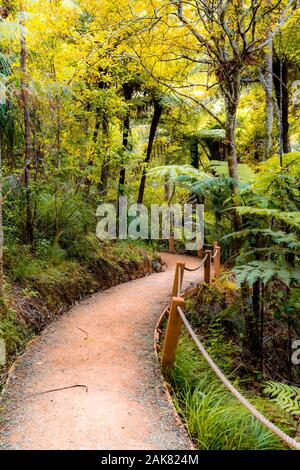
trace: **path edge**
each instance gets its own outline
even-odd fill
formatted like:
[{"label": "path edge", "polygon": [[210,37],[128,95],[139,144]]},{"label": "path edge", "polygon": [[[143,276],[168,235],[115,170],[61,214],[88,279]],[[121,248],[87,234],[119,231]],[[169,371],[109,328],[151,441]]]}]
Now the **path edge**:
[{"label": "path edge", "polygon": [[174,403],[173,399],[162,371],[160,363],[159,350],[160,334],[159,330],[165,317],[166,317],[169,311],[169,307],[166,307],[160,316],[155,326],[153,338],[153,347],[156,359],[156,363],[163,387],[166,398],[170,406],[171,411],[174,417],[176,423],[179,429],[184,432],[189,442],[190,448],[189,450],[198,451],[191,439],[189,434],[188,429],[186,424],[180,416],[178,412]]}]

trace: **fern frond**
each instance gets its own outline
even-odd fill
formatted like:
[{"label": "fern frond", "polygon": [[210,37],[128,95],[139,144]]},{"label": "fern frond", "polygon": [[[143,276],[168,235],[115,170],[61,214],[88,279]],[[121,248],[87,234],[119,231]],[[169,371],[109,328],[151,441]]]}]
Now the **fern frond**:
[{"label": "fern frond", "polygon": [[291,386],[287,384],[274,381],[267,381],[264,389],[264,393],[270,397],[282,410],[294,416],[300,415],[300,388],[295,386]]},{"label": "fern frond", "polygon": [[187,165],[169,165],[167,166],[162,166],[156,167],[152,169],[148,172],[148,176],[156,179],[160,179],[164,180],[167,178],[170,182],[174,182],[179,181],[183,177],[187,177],[191,180],[198,180],[203,179],[211,177],[205,173],[198,170],[191,166]]},{"label": "fern frond", "polygon": [[[238,164],[238,170],[240,182],[248,184],[253,181],[255,174],[253,170],[249,165],[245,164]],[[212,160],[210,165],[210,169],[211,169],[220,177],[228,177],[229,175],[227,162],[218,161],[216,160]]]},{"label": "fern frond", "polygon": [[289,286],[292,281],[300,282],[300,274],[298,268],[293,268],[286,264],[278,264],[274,262],[270,261],[252,261],[245,265],[236,267],[234,270],[237,276],[236,282],[240,286],[245,282],[252,286],[256,281],[260,279],[263,283],[267,284],[271,279],[277,279],[281,281],[286,285]]},{"label": "fern frond", "polygon": [[298,229],[300,229],[300,211],[286,212],[288,211],[281,211],[278,209],[273,209],[243,206],[236,208],[240,215],[253,215],[265,217],[272,217]]}]

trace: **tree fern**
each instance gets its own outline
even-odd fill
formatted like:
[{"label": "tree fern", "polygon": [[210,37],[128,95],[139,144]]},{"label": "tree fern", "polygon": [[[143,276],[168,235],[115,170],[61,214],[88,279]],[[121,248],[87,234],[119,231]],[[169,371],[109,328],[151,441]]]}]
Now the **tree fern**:
[{"label": "tree fern", "polygon": [[200,140],[217,140],[221,141],[225,139],[225,130],[220,128],[216,128],[214,129],[203,129],[197,130],[194,132],[194,136]]},{"label": "tree fern", "polygon": [[291,386],[287,384],[274,381],[267,381],[264,389],[264,393],[274,400],[279,407],[284,411],[294,416],[300,415],[300,388],[295,386]]},{"label": "tree fern", "polygon": [[189,165],[170,165],[166,166],[160,166],[154,168],[148,172],[149,177],[156,179],[166,180],[166,177],[169,181],[174,182],[182,180],[182,176],[186,181],[202,179],[209,177],[206,173],[198,170]]},{"label": "tree fern", "polygon": [[238,267],[234,270],[237,275],[237,282],[239,286],[246,282],[252,286],[260,278],[265,285],[272,279],[273,280],[277,279],[281,281],[286,285],[289,286],[292,281],[300,282],[300,274],[299,269],[292,267],[286,263],[277,264],[277,263],[270,261],[251,261],[245,265]]},{"label": "tree fern", "polygon": [[[238,164],[238,170],[240,182],[248,184],[253,181],[255,175],[253,170],[249,165],[245,164]],[[213,160],[210,165],[210,169],[211,169],[220,177],[228,177],[229,175],[228,170],[228,166],[227,162],[217,161],[218,160]]]},{"label": "tree fern", "polygon": [[256,207],[242,206],[237,208],[240,215],[253,215],[257,216],[273,218],[277,220],[285,223],[298,229],[300,229],[300,211],[286,212],[288,211],[282,211],[278,209],[260,208]]}]

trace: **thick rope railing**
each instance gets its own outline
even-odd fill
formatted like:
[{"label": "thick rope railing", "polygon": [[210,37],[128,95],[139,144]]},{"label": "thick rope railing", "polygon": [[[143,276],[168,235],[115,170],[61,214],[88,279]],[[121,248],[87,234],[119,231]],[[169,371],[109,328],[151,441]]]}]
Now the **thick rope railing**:
[{"label": "thick rope railing", "polygon": [[185,265],[184,270],[190,272],[194,272],[202,268],[203,267],[208,256],[208,255],[207,253],[199,266],[195,268],[187,268]]},{"label": "thick rope railing", "polygon": [[195,287],[185,292],[181,292],[183,281],[184,271],[195,272],[204,266],[204,282],[210,284],[212,280],[212,262],[214,266],[214,276],[217,277],[221,274],[221,249],[216,241],[213,245],[213,250],[206,250],[205,255],[199,266],[195,268],[187,268],[184,263],[177,263],[175,273],[173,285],[171,306],[168,310],[168,320],[162,354],[162,368],[166,373],[173,366],[182,323],[184,324],[190,336],[209,365],[221,381],[227,388],[246,409],[267,428],[276,435],[284,442],[296,450],[300,450],[300,443],[286,434],[260,412],[238,391],[221,371],[209,355],[189,323],[182,309],[185,307],[185,299],[195,293]]},{"label": "thick rope railing", "polygon": [[283,441],[291,447],[300,450],[300,443],[286,434],[257,410],[232,384],[221,371],[207,352],[197,336],[193,330],[184,313],[180,306],[177,306],[177,310],[190,336],[211,368],[215,373],[221,381],[227,388],[237,399],[243,406],[247,408],[250,413],[257,419],[267,428],[276,435]]}]

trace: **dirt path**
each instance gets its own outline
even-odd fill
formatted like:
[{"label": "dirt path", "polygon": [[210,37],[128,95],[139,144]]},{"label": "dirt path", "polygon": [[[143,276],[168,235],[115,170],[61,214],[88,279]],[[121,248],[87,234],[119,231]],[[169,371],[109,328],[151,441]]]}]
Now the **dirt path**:
[{"label": "dirt path", "polygon": [[[33,344],[19,361],[6,388],[3,406],[7,408],[7,421],[2,431],[0,448],[20,449],[188,449],[191,445],[184,430],[177,424],[172,408],[165,395],[153,348],[153,336],[155,323],[169,300],[175,262],[183,260],[192,268],[199,264],[199,259],[181,256],[162,255],[167,264],[166,271],[118,286],[97,294],[77,305],[45,331]],[[186,282],[199,280],[200,272],[186,273]],[[86,386],[56,391],[48,391],[76,385]]]}]

